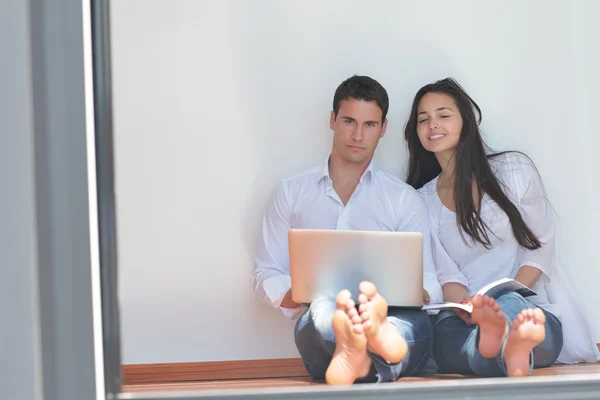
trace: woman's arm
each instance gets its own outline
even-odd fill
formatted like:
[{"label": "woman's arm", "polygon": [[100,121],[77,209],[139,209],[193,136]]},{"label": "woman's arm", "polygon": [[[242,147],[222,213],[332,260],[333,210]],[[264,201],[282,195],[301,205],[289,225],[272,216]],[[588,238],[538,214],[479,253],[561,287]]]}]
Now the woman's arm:
[{"label": "woman's arm", "polygon": [[445,301],[450,302],[459,303],[463,301],[468,301],[470,297],[467,288],[463,285],[459,283],[454,282],[450,282],[443,285],[442,289]]},{"label": "woman's arm", "polygon": [[531,161],[523,156],[517,156],[514,161],[515,165],[513,177],[517,196],[517,205],[524,221],[541,243],[541,247],[533,250],[522,247],[519,252],[517,262],[520,267],[514,279],[531,288],[536,284],[543,274],[549,275],[554,267],[555,257],[555,216],[554,211],[549,202],[539,173]]},{"label": "woman's arm", "polygon": [[528,287],[531,288],[535,285],[541,276],[543,272],[538,268],[526,265],[522,265],[514,279],[519,282]]}]

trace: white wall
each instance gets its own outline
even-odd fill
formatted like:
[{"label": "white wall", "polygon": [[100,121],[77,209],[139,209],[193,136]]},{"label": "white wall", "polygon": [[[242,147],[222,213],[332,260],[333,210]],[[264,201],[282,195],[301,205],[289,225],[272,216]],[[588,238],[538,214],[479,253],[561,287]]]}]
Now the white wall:
[{"label": "white wall", "polygon": [[[341,81],[355,73],[373,76],[387,88],[391,98],[388,132],[377,154],[382,167],[404,178],[406,155],[402,132],[412,97],[421,85],[450,75],[458,79],[483,109],[483,130],[493,147],[524,150],[537,162],[560,220],[560,257],[586,303],[599,303],[600,295],[594,287],[600,276],[598,259],[592,251],[599,237],[600,216],[593,202],[600,194],[594,172],[599,165],[591,159],[598,143],[597,117],[600,61],[596,41],[600,31],[592,19],[600,10],[597,2],[541,1],[464,2],[362,1],[262,1],[122,0],[112,3],[112,25],[120,279],[124,364],[292,357],[298,356],[292,338],[293,323],[254,299],[250,282],[253,255],[263,210],[277,180],[318,163],[329,153],[331,136],[327,122],[334,90]],[[586,307],[600,332],[600,310]]]}]

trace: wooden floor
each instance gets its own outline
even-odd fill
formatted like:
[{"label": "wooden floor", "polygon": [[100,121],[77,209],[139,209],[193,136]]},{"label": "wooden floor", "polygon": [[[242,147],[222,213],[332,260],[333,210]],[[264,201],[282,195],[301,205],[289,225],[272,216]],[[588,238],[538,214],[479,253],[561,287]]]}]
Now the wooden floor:
[{"label": "wooden floor", "polygon": [[[125,385],[123,389],[126,392],[139,392],[174,391],[199,390],[267,388],[282,387],[299,387],[311,385],[322,385],[322,383],[315,383],[309,377],[303,376],[297,377],[246,379],[223,380],[188,382],[160,383],[134,384]],[[579,365],[567,365],[555,366],[548,368],[535,370],[533,376],[555,376],[569,374],[583,374],[600,373],[600,364],[583,364]],[[466,377],[458,375],[435,375],[424,377],[408,377],[399,379],[395,384],[401,384],[404,382],[427,381],[435,382],[436,381],[452,379],[477,379],[470,377]]]}]

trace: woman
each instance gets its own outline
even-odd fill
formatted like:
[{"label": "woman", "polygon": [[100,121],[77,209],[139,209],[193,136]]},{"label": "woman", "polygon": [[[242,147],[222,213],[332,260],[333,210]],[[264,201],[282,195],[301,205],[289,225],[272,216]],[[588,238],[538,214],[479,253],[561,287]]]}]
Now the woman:
[{"label": "woman", "polygon": [[[533,368],[545,367],[557,362],[596,362],[600,357],[589,323],[581,310],[555,257],[555,217],[545,194],[541,179],[534,165],[528,157],[519,152],[488,154],[478,128],[481,118],[480,108],[454,79],[445,79],[423,87],[416,94],[405,130],[410,156],[407,182],[421,193],[430,210],[435,261],[445,301],[459,302],[472,301],[473,311],[470,315],[462,311],[443,311],[438,314],[434,337],[434,354],[440,372],[470,374],[485,376],[520,376],[530,374]],[[471,297],[485,285],[506,277],[513,278],[534,290],[538,295],[526,298],[511,292],[494,300],[484,296]]]}]

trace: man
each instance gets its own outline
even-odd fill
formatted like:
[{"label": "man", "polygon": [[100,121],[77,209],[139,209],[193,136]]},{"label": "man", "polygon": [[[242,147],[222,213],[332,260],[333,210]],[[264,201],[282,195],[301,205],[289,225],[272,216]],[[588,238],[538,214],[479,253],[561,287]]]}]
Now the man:
[{"label": "man", "polygon": [[427,209],[417,192],[399,179],[376,168],[372,161],[378,143],[386,131],[389,102],[386,90],[374,79],[364,76],[353,76],[342,83],[335,92],[329,126],[334,131],[332,153],[322,165],[280,182],[267,208],[263,221],[261,241],[255,258],[253,281],[256,295],[292,319],[299,317],[295,329],[296,344],[308,372],[316,379],[324,379],[331,384],[348,385],[360,380],[394,381],[402,375],[413,375],[420,372],[428,360],[431,351],[432,327],[428,316],[424,311],[389,307],[372,282],[361,282],[359,299],[352,299],[349,290],[341,291],[335,299],[316,298],[307,310],[291,300],[291,280],[289,275],[288,230],[294,228],[422,232],[424,239],[424,301],[442,301],[442,294],[433,263],[430,246],[429,217]]}]

